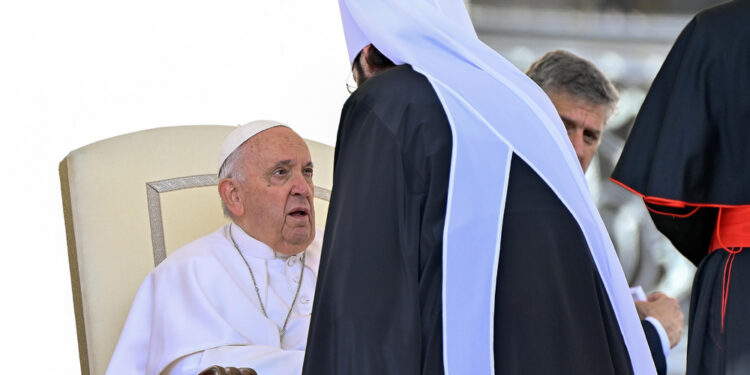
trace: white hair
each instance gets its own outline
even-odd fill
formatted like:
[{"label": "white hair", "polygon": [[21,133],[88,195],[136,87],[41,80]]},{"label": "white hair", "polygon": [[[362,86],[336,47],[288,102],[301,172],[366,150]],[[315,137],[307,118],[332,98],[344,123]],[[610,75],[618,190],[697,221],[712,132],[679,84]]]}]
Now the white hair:
[{"label": "white hair", "polygon": [[[239,166],[239,161],[242,157],[244,153],[241,149],[244,144],[250,140],[249,138],[228,155],[218,172],[218,177],[219,181],[226,178],[232,178],[241,181],[245,181],[245,177]],[[233,215],[226,205],[223,198],[221,202],[224,216],[233,220]]]}]

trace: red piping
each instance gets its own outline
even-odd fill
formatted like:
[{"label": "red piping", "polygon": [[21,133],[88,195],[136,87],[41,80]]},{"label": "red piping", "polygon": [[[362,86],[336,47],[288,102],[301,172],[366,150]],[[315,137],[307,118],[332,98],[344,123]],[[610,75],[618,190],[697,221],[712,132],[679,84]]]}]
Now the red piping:
[{"label": "red piping", "polygon": [[[677,214],[659,211],[647,205],[645,206],[648,210],[657,214],[679,218],[684,218],[688,217],[692,215],[700,209],[702,207],[696,207],[691,211],[689,213],[683,214]],[[648,198],[644,198],[645,203],[653,203],[648,201]]]},{"label": "red piping", "polygon": [[[707,203],[695,203],[651,196],[647,196],[637,191],[623,183],[611,177],[610,178],[611,181],[619,185],[632,193],[641,197],[648,203],[670,207],[681,208],[688,206],[706,207],[725,208],[750,208],[750,204],[738,205]],[[675,215],[673,214],[664,213],[670,215]]]},{"label": "red piping", "polygon": [[[709,251],[711,253],[716,250],[721,249],[729,253],[725,262],[722,280],[721,311],[721,331],[723,334],[725,327],[725,320],[733,262],[736,255],[742,251],[744,247],[750,247],[750,233],[746,233],[746,227],[737,228],[737,216],[743,217],[738,221],[746,225],[749,216],[746,213],[750,212],[750,205],[734,205],[703,203],[693,203],[656,197],[649,197],[633,189],[621,182],[613,178],[609,179],[627,190],[643,198],[644,202],[668,207],[683,208],[690,206],[696,207],[692,211],[686,214],[676,214],[658,211],[646,205],[647,209],[654,213],[681,218],[688,217],[696,212],[700,207],[714,207],[719,209],[715,231]],[[732,211],[730,222],[725,229],[730,228],[730,245],[736,245],[733,247],[727,247],[724,243],[721,237],[721,219],[723,215],[723,209],[728,209]],[[740,209],[743,213],[739,213]]]}]

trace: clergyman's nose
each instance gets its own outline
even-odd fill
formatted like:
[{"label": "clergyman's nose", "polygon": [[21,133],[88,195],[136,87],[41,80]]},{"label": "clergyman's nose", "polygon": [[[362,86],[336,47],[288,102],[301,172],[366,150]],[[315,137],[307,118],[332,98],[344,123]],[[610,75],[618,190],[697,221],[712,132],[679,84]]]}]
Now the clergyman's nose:
[{"label": "clergyman's nose", "polygon": [[292,188],[290,194],[293,195],[298,195],[307,196],[311,194],[311,188],[307,181],[304,177],[300,175],[294,179]]},{"label": "clergyman's nose", "polygon": [[583,142],[583,135],[578,132],[572,132],[574,133],[569,133],[569,137],[572,144],[577,157],[582,168],[586,168],[583,166],[585,154],[585,146]]}]

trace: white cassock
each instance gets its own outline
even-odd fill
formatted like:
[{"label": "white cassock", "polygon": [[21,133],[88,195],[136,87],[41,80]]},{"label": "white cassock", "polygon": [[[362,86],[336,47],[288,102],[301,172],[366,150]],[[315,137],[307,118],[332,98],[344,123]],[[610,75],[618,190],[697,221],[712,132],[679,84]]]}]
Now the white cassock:
[{"label": "white cassock", "polygon": [[[138,291],[107,371],[111,375],[138,374],[195,374],[208,367],[215,365],[253,368],[260,374],[300,374],[304,357],[323,236],[321,231],[316,232],[316,238],[306,251],[304,272],[299,293],[282,340],[280,333],[298,286],[302,264],[302,255],[278,257],[270,247],[248,235],[236,224],[228,224],[213,233],[198,239],[174,252],[148,275]],[[233,245],[229,235],[230,225],[232,234],[254,274],[268,317],[264,316],[247,266]]]}]

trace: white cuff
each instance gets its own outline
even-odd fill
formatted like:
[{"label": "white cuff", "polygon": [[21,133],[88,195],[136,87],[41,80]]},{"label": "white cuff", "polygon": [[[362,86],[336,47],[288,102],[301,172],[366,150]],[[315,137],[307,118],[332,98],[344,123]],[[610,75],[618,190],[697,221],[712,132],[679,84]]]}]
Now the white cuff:
[{"label": "white cuff", "polygon": [[664,354],[665,360],[670,352],[670,344],[669,339],[667,333],[660,322],[654,317],[649,316],[644,319],[649,321],[655,328],[659,336]]}]

